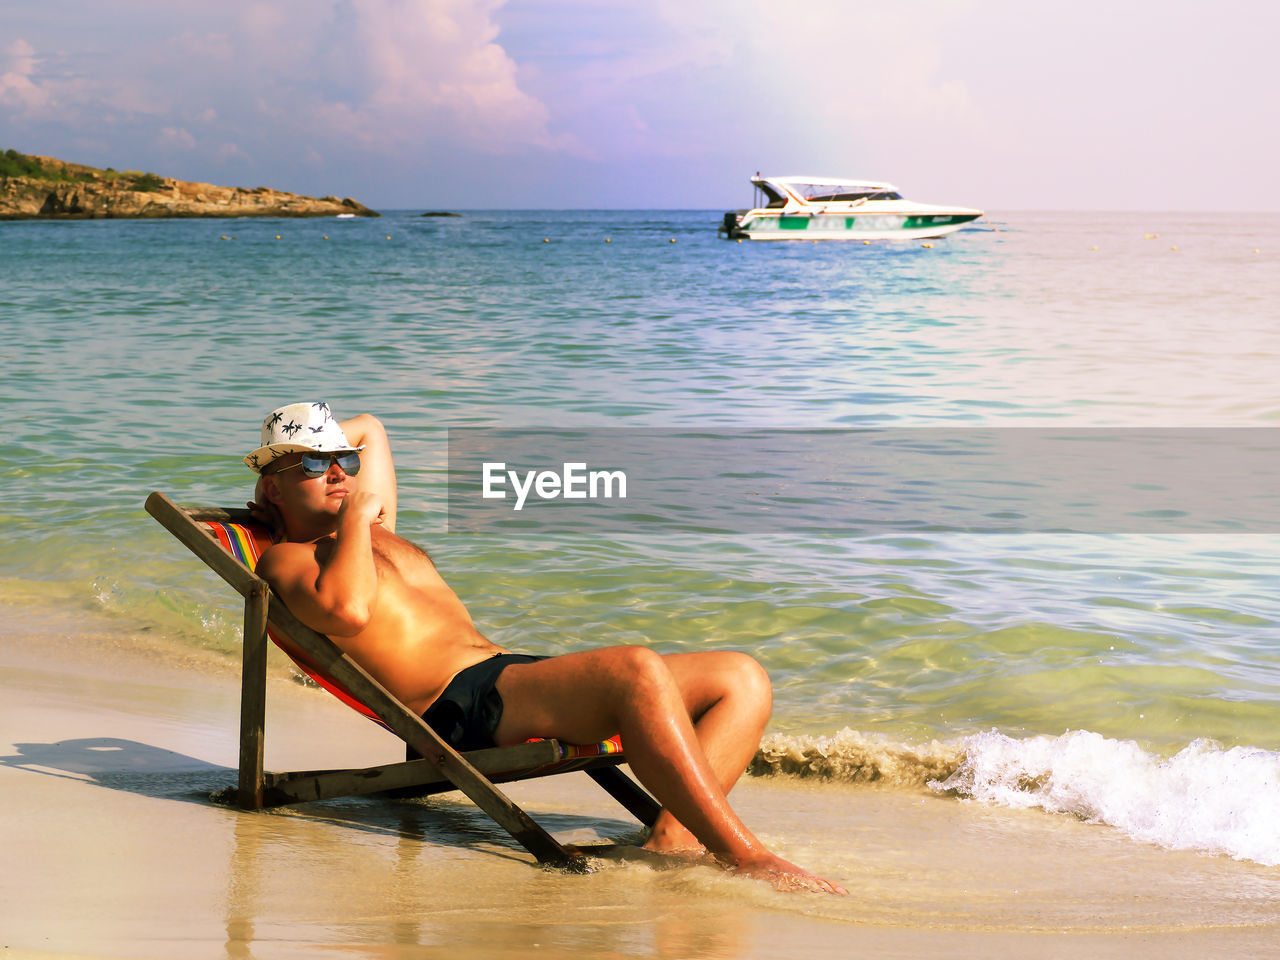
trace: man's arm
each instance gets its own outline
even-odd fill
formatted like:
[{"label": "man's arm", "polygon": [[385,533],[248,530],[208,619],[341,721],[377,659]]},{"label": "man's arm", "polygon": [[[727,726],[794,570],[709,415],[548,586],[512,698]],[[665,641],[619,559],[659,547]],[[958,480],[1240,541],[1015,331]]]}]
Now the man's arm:
[{"label": "man's arm", "polygon": [[356,446],[366,446],[361,455],[360,490],[378,496],[383,508],[382,522],[384,527],[391,532],[395,532],[397,503],[395,471],[388,437],[382,423],[375,417],[369,414],[362,414],[354,418],[340,422],[340,426],[350,442]]},{"label": "man's arm", "polygon": [[272,546],[261,556],[257,571],[281,597],[287,606],[303,623],[320,632],[333,637],[349,637],[360,633],[372,619],[378,595],[378,581],[372,553],[371,526],[377,522],[382,508],[378,496],[362,490],[347,498],[339,511],[337,529],[332,545],[320,559],[323,546],[285,541]]}]

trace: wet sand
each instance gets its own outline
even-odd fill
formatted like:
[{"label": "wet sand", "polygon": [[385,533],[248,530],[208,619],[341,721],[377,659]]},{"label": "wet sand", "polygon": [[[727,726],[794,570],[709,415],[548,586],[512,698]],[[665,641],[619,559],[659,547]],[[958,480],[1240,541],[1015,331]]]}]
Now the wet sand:
[{"label": "wet sand", "polygon": [[[586,877],[545,871],[464,799],[333,801],[266,813],[245,813],[211,804],[208,794],[235,782],[239,690],[236,665],[215,652],[183,651],[97,615],[8,607],[9,634],[0,650],[0,801],[6,834],[0,864],[0,957],[283,958],[326,954],[361,957],[807,957],[1127,957],[1280,956],[1280,869],[1137,844],[1109,829],[1037,812],[993,809],[918,792],[780,779],[745,779],[733,796],[746,821],[784,856],[842,882],[850,897],[788,894],[702,866],[660,870],[638,863],[610,863]],[[270,685],[265,762],[270,770],[374,764],[401,758],[399,742],[324,694],[292,683],[278,661]],[[636,836],[636,824],[583,774],[572,774],[504,788],[557,836],[579,842]]]}]

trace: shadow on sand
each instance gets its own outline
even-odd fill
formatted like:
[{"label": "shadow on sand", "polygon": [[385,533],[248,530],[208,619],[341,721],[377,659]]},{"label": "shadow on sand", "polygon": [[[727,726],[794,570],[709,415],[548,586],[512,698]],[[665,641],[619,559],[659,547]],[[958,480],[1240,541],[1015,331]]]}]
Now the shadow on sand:
[{"label": "shadow on sand", "polygon": [[[243,811],[216,798],[236,782],[237,770],[135,741],[106,737],[65,740],[52,743],[18,743],[16,755],[0,757],[0,765],[42,775],[70,779],[147,797],[192,803],[248,817],[286,816],[404,839],[476,849],[507,856],[493,847],[508,847],[513,858],[524,859],[523,851],[515,849],[508,834],[458,794],[416,798],[394,798],[384,795],[337,799],[258,811]],[[534,812],[535,817],[550,833],[584,830],[633,842],[638,834],[633,820]]]}]

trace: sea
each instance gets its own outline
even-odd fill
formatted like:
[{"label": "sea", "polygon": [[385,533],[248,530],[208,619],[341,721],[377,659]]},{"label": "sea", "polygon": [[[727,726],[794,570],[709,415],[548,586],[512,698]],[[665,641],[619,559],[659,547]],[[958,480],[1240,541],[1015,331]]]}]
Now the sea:
[{"label": "sea", "polygon": [[[296,400],[327,401],[339,418],[372,411],[386,424],[397,460],[401,533],[424,547],[490,639],[517,652],[555,654],[608,643],[642,644],[663,652],[730,649],[751,652],[773,677],[775,714],[752,771],[849,788],[916,790],[992,807],[1030,808],[1110,826],[1118,843],[1143,843],[1280,866],[1280,541],[1273,502],[1217,495],[1257,466],[1235,455],[1280,425],[1280,231],[1273,216],[1098,212],[993,214],[953,236],[924,242],[736,243],[716,235],[722,211],[466,211],[454,218],[393,210],[376,219],[13,222],[0,224],[0,399],[11,436],[0,464],[0,594],[11,609],[81,611],[173,645],[236,655],[240,613],[234,596],[142,510],[153,489],[184,503],[243,505],[254,480],[242,463],[268,410]],[[827,446],[888,436],[897,442],[1076,436],[1129,451],[1141,436],[1169,451],[1193,442],[1202,508],[1099,515],[1085,525],[1034,517],[1002,523],[938,522],[935,512],[1004,478],[996,460],[939,482],[934,461],[908,458],[878,495],[900,495],[889,515],[860,516],[849,464],[818,463],[763,525],[750,490],[725,492],[693,468],[691,519],[633,509],[607,524],[574,526],[576,504],[561,502],[555,529],[516,517],[477,526],[449,521],[459,490],[449,446],[476,429],[508,436],[563,432],[615,442],[733,438],[736,462],[714,475],[775,480],[784,438],[819,435]],[[1059,469],[1018,444],[1033,488]]]}]

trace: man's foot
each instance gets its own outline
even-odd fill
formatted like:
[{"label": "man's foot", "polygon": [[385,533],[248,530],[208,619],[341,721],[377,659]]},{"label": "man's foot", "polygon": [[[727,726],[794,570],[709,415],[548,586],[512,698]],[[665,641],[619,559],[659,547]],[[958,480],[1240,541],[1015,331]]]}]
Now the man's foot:
[{"label": "man's foot", "polygon": [[654,856],[687,863],[695,863],[710,859],[706,848],[698,844],[687,846],[658,846],[646,843],[640,849]]},{"label": "man's foot", "polygon": [[699,860],[707,855],[706,847],[684,827],[676,822],[654,829],[642,847],[646,850],[658,854],[688,860]]},{"label": "man's foot", "polygon": [[677,822],[671,820],[659,824],[642,847],[646,852],[686,863],[708,862],[725,867],[731,872],[753,878],[765,880],[781,891],[807,890],[844,895],[848,893],[844,888],[769,853],[748,862],[729,863],[711,855],[692,833]]},{"label": "man's foot", "polygon": [[682,854],[655,851],[643,846],[620,843],[607,843],[603,844],[579,845],[572,849],[584,855],[612,861],[642,863],[659,870],[684,867],[703,862],[719,866],[719,862],[705,854],[692,851]]},{"label": "man's foot", "polygon": [[771,854],[749,863],[729,864],[710,854],[699,844],[678,847],[656,846],[652,837],[642,846],[604,844],[594,847],[579,847],[581,852],[610,859],[647,862],[654,866],[703,863],[720,867],[739,875],[768,882],[776,889],[785,892],[810,891],[841,895],[847,895],[847,889]]},{"label": "man's foot", "polygon": [[742,863],[729,867],[732,872],[745,876],[769,882],[775,889],[785,892],[810,891],[841,895],[847,895],[848,890],[833,882],[825,879],[773,855],[769,855],[760,860]]}]

